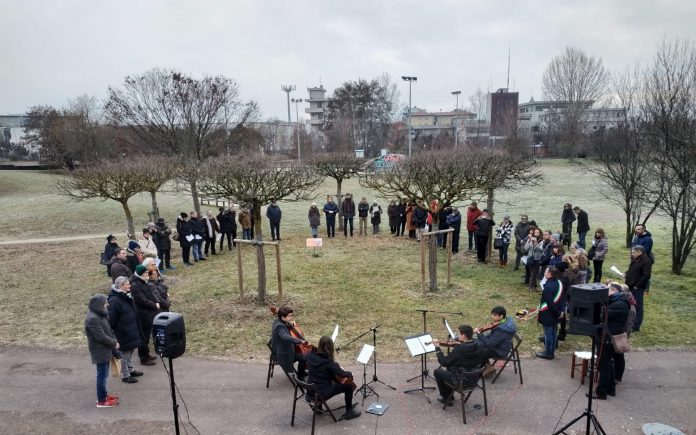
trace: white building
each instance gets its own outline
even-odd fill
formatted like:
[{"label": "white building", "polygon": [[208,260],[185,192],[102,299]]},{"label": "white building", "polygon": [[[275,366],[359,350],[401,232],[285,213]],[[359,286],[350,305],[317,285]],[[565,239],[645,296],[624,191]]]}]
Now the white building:
[{"label": "white building", "polygon": [[307,89],[309,96],[305,101],[309,103],[309,107],[305,109],[305,113],[310,114],[310,119],[305,122],[314,128],[320,128],[324,121],[325,110],[329,100],[326,97],[326,91],[322,84],[318,87],[311,87]]}]

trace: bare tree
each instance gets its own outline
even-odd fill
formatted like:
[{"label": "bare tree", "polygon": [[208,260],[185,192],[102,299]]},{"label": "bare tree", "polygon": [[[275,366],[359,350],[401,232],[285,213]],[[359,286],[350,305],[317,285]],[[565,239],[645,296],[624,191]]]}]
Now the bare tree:
[{"label": "bare tree", "polygon": [[152,209],[150,213],[150,220],[154,222],[160,217],[156,194],[167,182],[175,178],[177,171],[175,162],[171,157],[161,156],[142,155],[134,157],[137,159],[142,159],[144,164],[136,166],[140,171],[132,175],[139,177],[143,183],[144,187],[144,191],[150,193]]},{"label": "bare tree", "polygon": [[683,267],[696,243],[695,235],[696,231],[696,49],[691,42],[679,41],[663,41],[659,47],[653,63],[646,74],[646,82],[643,91],[644,96],[643,111],[654,151],[652,155],[654,163],[652,170],[657,173],[657,185],[663,187],[664,194],[659,208],[672,220],[672,273],[681,274]]},{"label": "bare tree", "polygon": [[113,200],[121,204],[126,217],[126,224],[129,237],[134,237],[135,233],[133,218],[128,202],[135,195],[146,190],[147,186],[142,177],[134,174],[145,172],[146,163],[138,160],[126,160],[118,159],[101,161],[88,165],[81,166],[68,173],[63,177],[57,179],[55,185],[59,194],[64,195],[75,201],[81,201],[90,199]]},{"label": "bare tree", "polygon": [[[226,136],[225,131],[230,123],[243,124],[259,110],[254,102],[244,103],[240,100],[238,86],[234,80],[220,76],[207,76],[199,80],[173,70],[153,69],[141,75],[125,77],[123,89],[109,88],[106,109],[109,118],[114,124],[128,128],[144,142],[165,147],[173,155],[189,163],[200,164],[209,156],[217,154],[223,147]],[[188,182],[196,211],[200,213],[199,192],[196,177],[188,177]]]},{"label": "bare tree", "polygon": [[[351,178],[355,175],[359,173],[364,163],[364,159],[359,158],[351,153],[327,153],[325,154],[318,154],[311,160],[310,164],[314,166],[319,174],[325,177],[330,177],[336,180],[337,188],[336,193],[337,203],[342,204],[342,182],[347,179]],[[339,231],[343,230],[343,220],[339,213]]]},{"label": "bare tree", "polygon": [[589,57],[580,49],[568,46],[561,55],[554,57],[547,67],[543,75],[542,84],[543,91],[547,99],[562,103],[566,106],[558,115],[558,128],[561,133],[562,147],[560,151],[569,156],[579,151],[578,146],[583,137],[582,118],[584,110],[605,96],[609,77],[600,58]]},{"label": "bare tree", "polygon": [[647,136],[641,113],[640,100],[643,84],[643,75],[637,65],[611,76],[611,92],[617,105],[621,108],[621,120],[615,128],[600,129],[591,137],[592,162],[577,162],[586,170],[598,176],[600,194],[606,199],[619,205],[625,214],[625,246],[630,248],[633,236],[633,230],[637,224],[645,224],[656,210],[661,201],[662,184],[651,185],[653,179],[654,165],[651,154],[652,146]]},{"label": "bare tree", "polygon": [[479,87],[477,87],[476,91],[468,97],[469,105],[467,110],[475,115],[475,121],[474,134],[467,137],[471,138],[473,136],[473,141],[469,140],[469,145],[480,145],[480,137],[482,132],[481,128],[487,117],[487,94]]},{"label": "bare tree", "polygon": [[[205,191],[218,196],[236,198],[239,202],[248,204],[253,207],[256,240],[263,241],[261,207],[273,200],[297,201],[311,199],[315,188],[324,180],[312,167],[285,161],[282,166],[279,162],[260,155],[245,157],[226,155],[208,159],[202,167],[200,185]],[[258,288],[258,301],[263,302],[266,297],[266,281],[265,256],[260,243],[257,247]]]}]

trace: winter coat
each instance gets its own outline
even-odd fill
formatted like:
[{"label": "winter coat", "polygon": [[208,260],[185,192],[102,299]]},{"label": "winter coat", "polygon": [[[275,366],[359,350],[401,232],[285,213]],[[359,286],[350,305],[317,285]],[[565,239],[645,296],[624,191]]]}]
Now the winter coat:
[{"label": "winter coat", "polygon": [[155,299],[160,305],[159,312],[169,311],[170,304],[168,296],[168,286],[164,283],[162,279],[158,279],[154,280],[150,279],[147,284]]},{"label": "winter coat", "polygon": [[501,238],[504,244],[509,244],[511,240],[513,228],[512,222],[508,221],[507,225],[503,222],[496,230],[496,238]]},{"label": "winter coat", "polygon": [[172,234],[172,230],[163,222],[159,222],[155,224],[155,229],[157,237],[156,240],[156,244],[158,251],[162,251],[171,249],[171,242],[170,235]]},{"label": "winter coat", "polygon": [[485,346],[478,340],[462,343],[453,348],[447,356],[443,354],[439,347],[436,347],[436,354],[439,364],[450,372],[456,372],[460,367],[470,371],[479,367],[485,360]]},{"label": "winter coat", "polygon": [[341,204],[340,210],[343,217],[350,218],[354,217],[355,213],[355,204],[352,198],[352,195],[346,195]]},{"label": "winter coat", "polygon": [[545,326],[551,326],[559,323],[561,314],[561,306],[564,302],[562,295],[561,283],[557,280],[547,280],[543,287],[538,317],[538,322]]},{"label": "winter coat", "polygon": [[506,318],[503,322],[491,330],[489,334],[479,334],[477,339],[489,349],[495,352],[496,355],[500,357],[506,357],[512,348],[513,347],[512,340],[516,330],[516,326],[512,318]]},{"label": "winter coat", "polygon": [[223,212],[218,214],[217,217],[221,233],[227,234],[236,231],[236,227],[235,216],[234,212],[230,212],[228,209]]},{"label": "winter coat", "polygon": [[88,347],[93,364],[102,364],[110,361],[117,342],[109,323],[108,312],[103,308],[107,300],[106,295],[98,294],[91,297],[88,307],[88,311],[84,323],[84,327],[88,342]]},{"label": "winter coat", "polygon": [[286,368],[293,365],[295,357],[295,345],[300,344],[302,340],[292,336],[289,331],[287,325],[283,321],[277,318],[273,322],[272,327],[271,350],[277,361],[280,363],[281,367],[285,366]]},{"label": "winter coat", "polygon": [[109,305],[108,309],[110,325],[119,343],[120,350],[129,350],[134,349],[142,345],[144,339],[140,325],[139,317],[135,303],[130,294],[119,290],[112,286],[111,290],[108,296]]},{"label": "winter coat", "polygon": [[649,231],[646,231],[643,235],[639,236],[634,236],[632,241],[631,246],[632,247],[639,245],[643,246],[647,255],[652,258],[652,254],[653,240]]},{"label": "winter coat", "polygon": [[416,228],[413,217],[414,210],[414,206],[407,206],[405,213],[406,220],[405,231],[409,232],[415,230]]},{"label": "winter coat", "polygon": [[564,224],[569,225],[573,223],[576,219],[575,213],[574,213],[572,209],[565,209],[564,207],[561,218],[561,223]]},{"label": "winter coat", "polygon": [[132,275],[133,271],[130,266],[129,262],[126,260],[121,260],[117,257],[113,257],[110,264],[111,266],[112,282],[115,282],[116,278],[120,276],[130,277]]},{"label": "winter coat", "polygon": [[514,229],[514,235],[516,243],[515,248],[516,250],[521,251],[525,240],[528,234],[529,229],[530,225],[529,223],[518,222]]},{"label": "winter coat", "polygon": [[471,232],[476,231],[477,227],[476,221],[478,217],[482,215],[482,211],[477,207],[472,208],[468,206],[467,211],[467,231]]},{"label": "winter coat", "polygon": [[140,250],[144,257],[149,258],[158,258],[158,252],[157,247],[154,240],[152,236],[148,238],[144,238],[138,241],[139,247],[140,245]]},{"label": "winter coat", "polygon": [[418,207],[414,207],[413,218],[414,228],[416,229],[420,228],[424,228],[427,222],[428,212]]},{"label": "winter coat", "polygon": [[595,249],[595,255],[593,259],[599,261],[604,260],[606,255],[608,251],[608,241],[606,237],[600,239],[594,238],[592,244]]},{"label": "winter coat", "polygon": [[371,215],[371,224],[373,225],[377,225],[381,223],[381,218],[382,210],[381,206],[377,205],[373,205],[369,207],[369,212]]},{"label": "winter coat", "polygon": [[194,236],[198,236],[201,238],[196,238],[196,240],[199,240],[204,237],[206,231],[205,230],[205,226],[203,220],[200,218],[191,218],[189,221],[191,228],[192,233]]},{"label": "winter coat", "polygon": [[629,314],[630,306],[626,297],[619,292],[612,295],[608,298],[607,313],[607,328],[612,336],[627,332],[627,319]]},{"label": "winter coat", "polygon": [[476,235],[479,237],[489,237],[491,231],[495,226],[495,222],[491,219],[480,216],[476,221]]},{"label": "winter coat", "polygon": [[335,220],[335,218],[338,213],[338,207],[336,203],[332,201],[326,203],[323,208],[323,211],[325,215],[327,222]]},{"label": "winter coat", "polygon": [[389,226],[392,227],[398,226],[400,223],[400,217],[398,209],[398,206],[394,203],[393,203],[388,206],[387,215],[388,213],[389,222]]},{"label": "winter coat", "polygon": [[280,223],[282,216],[282,212],[279,206],[270,204],[272,205],[269,205],[266,212],[266,216],[272,224],[273,223]]},{"label": "winter coat", "polygon": [[202,219],[202,222],[204,230],[204,237],[208,239],[215,239],[216,234],[220,232],[219,226],[217,220],[214,218],[206,218],[208,217]]},{"label": "winter coat", "polygon": [[179,242],[181,247],[189,247],[192,245],[191,241],[187,240],[186,236],[193,235],[193,229],[190,221],[186,221],[178,217],[176,228],[179,235]]},{"label": "winter coat", "polygon": [[589,221],[587,212],[583,211],[585,210],[580,210],[577,215],[577,233],[585,233],[590,231]]},{"label": "winter coat", "polygon": [[242,227],[242,229],[248,230],[252,228],[252,223],[251,216],[249,211],[244,209],[240,211],[238,218],[239,223]]},{"label": "winter coat", "polygon": [[146,325],[151,325],[155,316],[159,313],[159,309],[155,306],[158,302],[147,282],[138,276],[134,275],[130,278],[131,288],[131,294],[136,306],[139,316],[141,324]]},{"label": "winter coat", "polygon": [[143,259],[142,256],[133,251],[129,249],[127,249],[127,256],[126,258],[131,269],[132,270],[134,271],[137,266],[137,265],[141,264]]},{"label": "winter coat", "polygon": [[309,354],[308,363],[309,382],[315,385],[318,393],[325,399],[328,399],[333,389],[334,377],[338,376],[352,378],[352,373],[348,371],[343,370],[335,361],[331,360],[327,353],[321,353],[313,351]]},{"label": "winter coat", "polygon": [[651,259],[644,253],[636,258],[632,259],[628,270],[625,274],[625,284],[629,286],[629,289],[645,289],[648,282],[650,280],[652,263]]},{"label": "winter coat", "polygon": [[402,221],[406,219],[406,215],[407,205],[404,203],[399,203],[397,206],[397,211],[400,221]]},{"label": "winter coat", "polygon": [[104,256],[108,264],[110,262],[120,249],[120,248],[117,243],[107,243],[104,248]]},{"label": "winter coat", "polygon": [[548,266],[550,260],[553,254],[553,243],[550,242],[550,240],[546,240],[539,244],[542,250],[542,252],[539,261],[540,267],[544,267]]},{"label": "winter coat", "polygon": [[448,229],[449,225],[447,221],[448,216],[452,213],[452,209],[449,207],[448,207],[441,209],[438,213],[438,230],[443,230]]},{"label": "winter coat", "polygon": [[370,207],[369,203],[366,201],[361,201],[358,205],[358,216],[361,217],[367,217]]},{"label": "winter coat", "polygon": [[320,213],[317,207],[315,206],[311,206],[308,212],[308,216],[310,227],[316,227],[320,226]]},{"label": "winter coat", "polygon": [[457,211],[455,214],[454,212],[448,216],[446,220],[449,227],[454,229],[456,234],[460,231],[462,215]]}]

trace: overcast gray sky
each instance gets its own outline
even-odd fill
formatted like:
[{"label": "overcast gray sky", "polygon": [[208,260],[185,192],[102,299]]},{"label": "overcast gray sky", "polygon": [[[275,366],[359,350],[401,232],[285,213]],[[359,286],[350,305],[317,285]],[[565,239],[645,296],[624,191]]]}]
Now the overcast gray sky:
[{"label": "overcast gray sky", "polygon": [[295,98],[307,98],[306,87],[322,83],[330,92],[345,81],[388,73],[398,82],[404,104],[408,99],[408,85],[400,79],[403,74],[419,77],[413,88],[413,104],[434,111],[454,109],[455,99],[449,92],[461,89],[460,108],[477,86],[494,89],[505,86],[508,42],[512,48],[510,86],[520,92],[520,102],[541,98],[541,75],[549,60],[569,45],[581,48],[591,55],[602,57],[609,70],[621,69],[637,60],[649,62],[661,37],[696,39],[696,2],[684,0],[560,1],[551,0],[469,1],[465,0],[395,1],[307,1],[303,0],[193,1],[0,0],[0,113],[21,113],[34,104],[66,105],[68,99],[87,93],[103,99],[107,86],[120,86],[125,75],[140,73],[154,67],[172,67],[197,76],[218,73],[238,80],[243,98],[258,100],[264,118],[287,118],[285,94],[279,89],[282,84],[296,84]]}]

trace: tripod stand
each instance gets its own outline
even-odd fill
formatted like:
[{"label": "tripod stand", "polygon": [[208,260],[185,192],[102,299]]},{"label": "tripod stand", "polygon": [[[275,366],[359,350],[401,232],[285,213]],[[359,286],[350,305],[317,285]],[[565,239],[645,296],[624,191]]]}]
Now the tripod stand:
[{"label": "tripod stand", "polygon": [[596,337],[592,335],[592,349],[590,363],[590,376],[588,396],[588,402],[586,410],[580,415],[568,423],[552,435],[565,434],[565,430],[572,426],[583,418],[586,418],[586,429],[585,434],[587,435],[591,434],[590,429],[591,423],[594,429],[591,431],[599,434],[606,435],[606,433],[603,429],[592,410],[594,379]]},{"label": "tripod stand", "polygon": [[366,369],[368,364],[364,364],[363,377],[363,384],[356,390],[355,394],[362,393],[363,397],[363,404],[365,398],[373,394],[379,397],[375,390],[369,385],[378,382],[396,391],[396,388],[380,380],[377,375],[377,356],[376,337],[377,331],[381,324],[378,324],[367,331],[354,338],[344,345],[336,349],[337,352],[371,332],[372,332],[372,344],[375,350],[373,357],[373,374],[372,381],[367,382]]},{"label": "tripod stand", "polygon": [[[423,321],[423,333],[427,333],[427,313],[430,312],[440,314],[445,314],[460,315],[463,317],[463,312],[445,312],[423,309],[416,309],[416,311],[422,313]],[[429,374],[429,371],[427,367],[426,353],[421,356],[421,374],[407,380],[408,383],[420,377],[422,378],[429,377],[434,380]],[[422,379],[422,385],[425,380]],[[414,390],[408,390],[411,391],[416,391]]]},{"label": "tripod stand", "polygon": [[[178,413],[178,405],[176,399],[176,387],[174,379],[174,372],[173,367],[172,358],[169,358],[169,370],[168,372],[170,380],[170,385],[172,398],[174,418],[175,427],[175,431],[176,435],[180,434],[179,422]],[[165,364],[163,358],[161,356],[163,365]],[[165,367],[166,370],[166,364]]]}]

